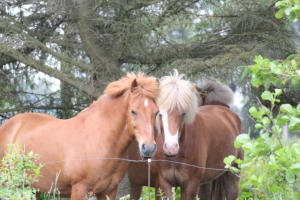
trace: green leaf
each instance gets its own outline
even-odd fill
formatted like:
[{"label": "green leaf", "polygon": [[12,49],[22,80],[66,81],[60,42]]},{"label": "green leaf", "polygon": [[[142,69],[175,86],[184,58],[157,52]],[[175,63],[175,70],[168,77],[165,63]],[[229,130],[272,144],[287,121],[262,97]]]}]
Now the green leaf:
[{"label": "green leaf", "polygon": [[235,160],[235,156],[231,155],[229,155],[229,156],[224,158],[224,163],[227,165],[231,165],[231,163]]},{"label": "green leaf", "polygon": [[258,129],[262,128],[263,127],[262,124],[258,123],[256,125],[255,123],[255,128]]},{"label": "green leaf", "polygon": [[297,163],[292,165],[291,164],[290,168],[292,172],[298,175],[300,175],[300,162]]},{"label": "green leaf", "polygon": [[286,179],[288,182],[289,183],[294,183],[295,179],[295,174],[288,171],[286,174]]},{"label": "green leaf", "polygon": [[294,130],[299,124],[300,126],[300,118],[298,118],[294,116],[293,115],[290,119],[289,127],[291,130],[292,128],[294,132],[296,130]]},{"label": "green leaf", "polygon": [[297,11],[293,10],[292,10],[289,15],[289,17],[288,15],[289,20],[293,21],[294,20],[297,18]]},{"label": "green leaf", "polygon": [[257,118],[259,116],[257,110],[253,105],[249,110],[249,112],[251,115],[252,116],[255,118]]},{"label": "green leaf", "polygon": [[271,102],[273,101],[273,97],[272,93],[268,91],[264,91],[261,96],[261,97],[263,100],[267,100]]},{"label": "green leaf", "polygon": [[282,94],[282,89],[275,89],[275,96],[278,96]]},{"label": "green leaf", "polygon": [[246,143],[245,142],[242,146],[242,149],[246,151],[250,151],[253,147],[252,143],[250,142]]},{"label": "green leaf", "polygon": [[260,79],[259,79],[254,76],[252,76],[251,83],[254,87],[258,88],[261,83]]},{"label": "green leaf", "polygon": [[280,111],[286,113],[292,113],[293,111],[293,109],[291,105],[289,104],[282,104],[280,107]]},{"label": "green leaf", "polygon": [[285,115],[278,115],[276,119],[279,126],[284,126],[289,120],[290,119],[289,116]]},{"label": "green leaf", "polygon": [[280,9],[275,15],[276,18],[279,19],[283,17],[284,15],[284,9]]},{"label": "green leaf", "polygon": [[262,122],[264,125],[265,126],[269,126],[270,124],[270,119],[267,117],[263,117]]},{"label": "green leaf", "polygon": [[234,147],[236,148],[240,148],[243,144],[251,142],[251,140],[248,134],[242,134],[238,135],[234,143]]},{"label": "green leaf", "polygon": [[282,8],[287,7],[287,2],[285,1],[280,1],[276,2],[275,6],[278,8]]}]

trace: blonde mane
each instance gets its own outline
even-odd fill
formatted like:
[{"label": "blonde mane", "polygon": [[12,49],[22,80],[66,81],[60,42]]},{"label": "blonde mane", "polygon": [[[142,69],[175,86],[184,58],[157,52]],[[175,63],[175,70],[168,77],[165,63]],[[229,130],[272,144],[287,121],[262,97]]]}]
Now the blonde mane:
[{"label": "blonde mane", "polygon": [[[132,94],[132,95],[136,96],[143,95],[153,99],[156,100],[159,94],[159,82],[155,77],[147,76],[146,76],[141,72],[137,75],[133,73],[129,73],[125,76],[120,79],[109,84],[106,88],[104,92],[104,94],[106,94],[113,97],[118,97],[131,90]],[[133,83],[134,81],[136,85],[133,88]]]},{"label": "blonde mane", "polygon": [[184,119],[186,123],[193,123],[198,107],[198,93],[193,85],[190,81],[181,79],[185,76],[182,74],[178,74],[178,70],[174,70],[174,73],[169,75],[170,76],[165,76],[160,79],[160,95],[157,102],[160,109],[169,112],[177,108],[181,113],[185,113]]}]

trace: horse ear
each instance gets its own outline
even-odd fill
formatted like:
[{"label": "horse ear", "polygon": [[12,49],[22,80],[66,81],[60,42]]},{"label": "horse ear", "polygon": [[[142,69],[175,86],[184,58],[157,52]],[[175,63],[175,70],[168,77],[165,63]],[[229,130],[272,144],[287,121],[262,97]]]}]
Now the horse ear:
[{"label": "horse ear", "polygon": [[159,83],[160,83],[160,81],[157,77],[156,79],[156,82]]},{"label": "horse ear", "polygon": [[136,88],[138,85],[136,78],[131,82],[131,92],[133,92]]},{"label": "horse ear", "polygon": [[198,84],[194,84],[193,87],[201,94],[203,92],[203,88],[202,90],[201,88],[196,85]]}]

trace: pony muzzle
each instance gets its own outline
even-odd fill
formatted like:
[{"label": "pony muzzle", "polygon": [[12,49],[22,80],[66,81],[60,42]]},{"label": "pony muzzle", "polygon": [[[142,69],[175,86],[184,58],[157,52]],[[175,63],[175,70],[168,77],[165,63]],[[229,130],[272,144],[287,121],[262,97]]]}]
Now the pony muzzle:
[{"label": "pony muzzle", "polygon": [[154,154],[155,153],[157,148],[156,149],[156,145],[155,143],[151,145],[144,143],[140,146],[140,151],[141,155],[144,159],[147,158],[152,158]]},{"label": "pony muzzle", "polygon": [[164,143],[163,148],[163,150],[166,156],[171,157],[173,157],[177,155],[179,151],[179,145],[178,143],[174,143],[170,144]]}]

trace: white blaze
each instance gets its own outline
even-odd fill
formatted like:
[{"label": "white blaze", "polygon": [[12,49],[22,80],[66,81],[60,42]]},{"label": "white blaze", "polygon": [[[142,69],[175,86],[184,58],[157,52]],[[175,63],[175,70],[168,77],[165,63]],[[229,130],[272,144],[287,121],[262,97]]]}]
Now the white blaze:
[{"label": "white blaze", "polygon": [[179,133],[178,135],[178,130],[177,130],[175,135],[172,135],[169,130],[168,123],[168,115],[166,111],[160,110],[161,116],[162,114],[162,119],[164,134],[164,143],[168,144],[167,145],[167,146],[175,144],[178,144],[178,139]]},{"label": "white blaze", "polygon": [[149,134],[152,135],[152,127],[150,123],[148,127],[149,127]]},{"label": "white blaze", "polygon": [[147,107],[148,105],[148,99],[146,98],[144,102],[144,106]]}]

